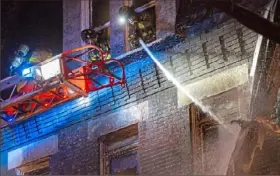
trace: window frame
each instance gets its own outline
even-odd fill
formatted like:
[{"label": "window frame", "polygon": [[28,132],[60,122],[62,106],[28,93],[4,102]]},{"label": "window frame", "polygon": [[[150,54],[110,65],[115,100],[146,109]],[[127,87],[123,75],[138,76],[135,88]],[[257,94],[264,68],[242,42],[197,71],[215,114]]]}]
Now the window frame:
[{"label": "window frame", "polygon": [[[104,135],[99,138],[99,142],[100,160],[100,175],[110,175],[110,160],[118,156],[121,156],[129,154],[129,153],[138,152],[138,123],[137,123],[110,133]],[[120,135],[125,130],[132,130],[132,134],[128,134],[129,137],[125,136],[119,140],[111,142],[108,138],[111,136],[116,135]],[[117,145],[111,149],[109,147],[113,145]]]},{"label": "window frame", "polygon": [[[48,168],[49,169],[50,169],[49,160],[50,160],[50,156],[45,156],[47,157],[43,157],[33,161],[27,163],[20,166],[16,168],[16,170],[19,174],[20,175],[29,175],[29,173],[44,169]],[[47,174],[48,175],[50,172]],[[35,169],[34,167],[35,165]]]},{"label": "window frame", "polygon": [[191,137],[191,142],[193,166],[193,174],[196,175],[203,175],[205,170],[205,166],[204,159],[205,155],[204,154],[204,138],[205,132],[214,128],[217,128],[218,124],[215,120],[205,113],[198,107],[194,104],[190,104],[189,109],[189,118]]}]

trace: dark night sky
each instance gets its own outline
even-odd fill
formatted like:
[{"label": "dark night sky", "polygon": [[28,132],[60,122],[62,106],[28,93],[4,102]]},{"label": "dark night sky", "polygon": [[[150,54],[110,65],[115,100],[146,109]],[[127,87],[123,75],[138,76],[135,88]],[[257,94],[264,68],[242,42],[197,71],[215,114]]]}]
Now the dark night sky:
[{"label": "dark night sky", "polygon": [[[53,52],[53,54],[59,54],[62,50],[62,31],[63,21],[62,0],[35,0],[31,1],[21,0],[13,1],[15,0],[1,0],[1,47],[2,45],[1,54],[1,75],[2,79],[8,76],[9,58],[17,47],[21,44],[26,44],[30,46],[30,48],[35,48],[39,46],[50,48]],[[10,9],[13,9],[10,7],[14,7],[14,11]]]}]

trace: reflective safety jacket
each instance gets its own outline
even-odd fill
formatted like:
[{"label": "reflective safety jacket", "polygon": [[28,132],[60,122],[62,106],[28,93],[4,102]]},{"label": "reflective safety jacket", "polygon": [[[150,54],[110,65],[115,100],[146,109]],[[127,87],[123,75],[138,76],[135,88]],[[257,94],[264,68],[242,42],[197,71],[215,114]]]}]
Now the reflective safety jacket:
[{"label": "reflective safety jacket", "polygon": [[44,61],[52,57],[52,53],[46,50],[36,50],[31,54],[33,55],[29,58],[29,62],[31,63],[35,63],[36,64]]}]

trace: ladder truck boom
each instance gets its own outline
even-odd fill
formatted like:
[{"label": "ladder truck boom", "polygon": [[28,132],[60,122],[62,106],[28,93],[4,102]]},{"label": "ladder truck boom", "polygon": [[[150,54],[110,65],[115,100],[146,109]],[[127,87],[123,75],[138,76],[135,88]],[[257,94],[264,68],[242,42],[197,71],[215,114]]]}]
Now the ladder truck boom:
[{"label": "ladder truck boom", "polygon": [[[1,84],[0,89],[1,93],[5,91],[5,95],[8,91],[9,96],[5,98],[1,97],[0,106],[0,116],[2,119],[1,127],[6,126],[30,117],[47,110],[59,104],[80,96],[87,96],[89,92],[96,91],[101,89],[118,85],[125,86],[125,74],[123,64],[114,58],[105,59],[104,55],[107,54],[95,45],[87,45],[81,47],[75,48],[64,52],[36,65],[26,68],[22,71],[22,75],[15,75],[1,80]],[[31,80],[36,83],[31,85],[33,87],[28,87],[24,93],[19,95],[16,91],[18,85],[29,81],[27,80]],[[89,58],[92,51],[98,52],[101,59],[94,61],[90,61]],[[122,70],[117,72],[116,70]]]}]

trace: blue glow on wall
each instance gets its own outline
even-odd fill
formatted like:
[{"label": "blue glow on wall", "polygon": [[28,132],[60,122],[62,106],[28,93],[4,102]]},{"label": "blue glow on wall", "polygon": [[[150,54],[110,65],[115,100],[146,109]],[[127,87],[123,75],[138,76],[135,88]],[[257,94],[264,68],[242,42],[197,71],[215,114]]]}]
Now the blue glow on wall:
[{"label": "blue glow on wall", "polygon": [[[119,99],[118,102],[114,103],[112,90],[112,88],[115,94],[126,92],[126,88],[122,88],[118,85],[114,87],[102,89],[98,91],[89,93],[88,97],[80,97],[75,99],[56,106],[44,112],[34,116],[18,124],[5,128],[1,130],[2,142],[1,152],[2,151],[25,144],[31,141],[37,140],[45,135],[53,133],[60,129],[65,127],[69,125],[85,119],[91,118],[103,112],[101,109],[112,110],[116,111],[119,106],[126,103],[124,99]],[[154,64],[152,60],[146,55],[141,55],[141,57],[129,58],[134,60],[125,66],[125,70],[126,76],[128,82],[135,80],[139,78],[139,69],[143,72],[147,71],[151,71],[151,69],[154,69]],[[161,51],[154,51],[154,54],[158,57],[160,61],[166,60],[165,52]],[[121,74],[121,69],[116,67],[115,72],[117,74]],[[128,58],[123,58],[124,60]]]}]

